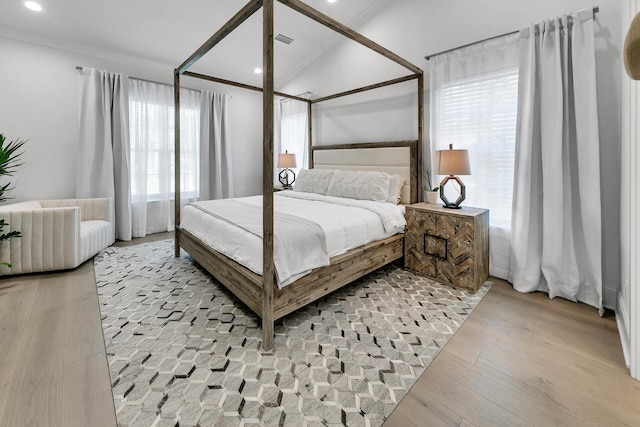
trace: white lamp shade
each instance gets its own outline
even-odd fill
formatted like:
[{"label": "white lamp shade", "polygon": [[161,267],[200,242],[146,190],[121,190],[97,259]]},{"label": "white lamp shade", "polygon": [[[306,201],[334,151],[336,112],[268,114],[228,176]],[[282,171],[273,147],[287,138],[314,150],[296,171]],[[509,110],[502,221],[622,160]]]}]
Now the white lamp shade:
[{"label": "white lamp shade", "polygon": [[296,159],[295,154],[291,154],[286,152],[284,153],[279,154],[277,167],[280,168],[296,168]]},{"label": "white lamp shade", "polygon": [[435,154],[434,169],[434,174],[441,175],[471,175],[470,163],[469,162],[468,150],[453,150],[451,144],[449,150],[437,150]]}]

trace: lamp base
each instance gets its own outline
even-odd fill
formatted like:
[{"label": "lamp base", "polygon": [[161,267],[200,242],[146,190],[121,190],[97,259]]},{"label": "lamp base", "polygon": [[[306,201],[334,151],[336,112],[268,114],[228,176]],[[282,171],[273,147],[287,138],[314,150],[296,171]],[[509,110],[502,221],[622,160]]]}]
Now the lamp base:
[{"label": "lamp base", "polygon": [[[288,169],[283,169],[279,174],[279,181],[282,185],[285,190],[291,190],[293,187],[293,182],[294,184],[296,178],[295,173],[294,171],[287,168]],[[292,174],[293,178],[290,182],[289,178],[289,172]]]},{"label": "lamp base", "polygon": [[[444,204],[443,205],[444,208],[455,209],[461,209],[460,204],[465,200],[466,196],[466,188],[462,181],[458,176],[450,175],[445,177],[442,181],[440,185],[440,197]],[[447,198],[444,193],[445,186],[449,180],[454,180],[459,184],[460,188],[460,195],[455,202],[450,202]]]}]

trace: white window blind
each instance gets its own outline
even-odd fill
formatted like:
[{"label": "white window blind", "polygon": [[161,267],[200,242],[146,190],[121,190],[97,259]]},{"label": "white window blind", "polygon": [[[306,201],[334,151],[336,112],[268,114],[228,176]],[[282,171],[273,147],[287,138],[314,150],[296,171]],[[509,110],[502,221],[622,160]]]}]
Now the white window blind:
[{"label": "white window blind", "polygon": [[[440,88],[438,121],[439,137],[435,144],[435,150],[448,149],[450,143],[456,149],[469,149],[471,175],[460,177],[466,185],[466,205],[490,209],[490,222],[492,227],[510,228],[514,169],[518,84],[518,65],[457,79],[446,83]],[[457,194],[447,194],[450,200],[456,200]],[[451,181],[447,185],[447,189],[451,186]]]},{"label": "white window blind", "polygon": [[[180,114],[180,127],[181,131],[180,142],[180,147],[181,151],[180,156],[180,184],[181,198],[197,198],[199,190],[199,169],[200,165],[199,161],[200,129],[200,108],[195,108],[181,107]],[[175,138],[172,138],[170,147],[171,159],[171,177],[175,176]],[[169,129],[170,135],[175,135],[175,122],[171,119]],[[172,105],[169,110],[170,116],[173,117],[175,109]]]}]

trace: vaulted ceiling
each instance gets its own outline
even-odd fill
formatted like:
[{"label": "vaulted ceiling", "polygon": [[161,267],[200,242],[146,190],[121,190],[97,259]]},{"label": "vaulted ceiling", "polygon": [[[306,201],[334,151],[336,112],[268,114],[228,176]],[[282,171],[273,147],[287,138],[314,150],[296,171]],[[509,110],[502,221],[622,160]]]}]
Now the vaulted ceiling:
[{"label": "vaulted ceiling", "polygon": [[[178,66],[206,40],[246,4],[244,0],[40,0],[43,12],[34,12],[24,7],[23,0],[1,0],[0,5],[0,35],[80,53],[110,58],[132,57]],[[275,19],[275,31],[293,39],[291,45],[275,42],[276,86],[280,86],[338,42],[342,40],[341,36],[276,2]],[[259,86],[262,78],[253,71],[262,64],[261,42],[262,34],[262,13],[258,11],[193,67],[191,71],[200,72]],[[331,4],[326,0],[303,0],[304,2],[346,25],[356,29],[395,0],[337,0]]]}]

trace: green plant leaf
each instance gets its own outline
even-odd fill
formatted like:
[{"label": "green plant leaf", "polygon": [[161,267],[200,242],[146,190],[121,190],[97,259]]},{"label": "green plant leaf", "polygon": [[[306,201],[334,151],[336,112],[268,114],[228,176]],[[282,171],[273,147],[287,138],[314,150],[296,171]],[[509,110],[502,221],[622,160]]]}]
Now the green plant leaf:
[{"label": "green plant leaf", "polygon": [[[3,134],[0,134],[0,176],[10,176],[15,172],[16,168],[24,164],[19,160],[24,151],[20,151],[26,142],[26,140],[15,140],[7,143],[6,138]],[[8,239],[21,237],[20,231],[15,230],[4,234],[0,234],[0,243],[1,242]],[[0,186],[0,202],[6,201],[7,197],[4,196],[7,191],[11,189],[11,183],[7,182],[6,184]],[[0,233],[9,225],[4,219],[0,219]],[[0,261],[0,265],[11,267],[10,263]]]},{"label": "green plant leaf", "polygon": [[21,237],[21,235],[20,231],[15,230],[8,233],[0,235],[0,241],[9,240],[7,239]]},{"label": "green plant leaf", "polygon": [[24,164],[19,160],[23,153],[24,152],[19,151],[27,141],[19,139],[6,143],[6,137],[2,134],[0,134],[0,176],[6,175],[10,176],[15,172],[16,168]]},{"label": "green plant leaf", "polygon": [[[7,142],[6,137],[0,133],[0,176],[12,176],[16,169],[23,164],[20,160],[23,153],[22,148],[27,141],[18,139],[13,141]],[[12,189],[11,184],[12,183],[8,182],[0,187],[0,203],[6,201],[5,193],[11,189]]]}]

